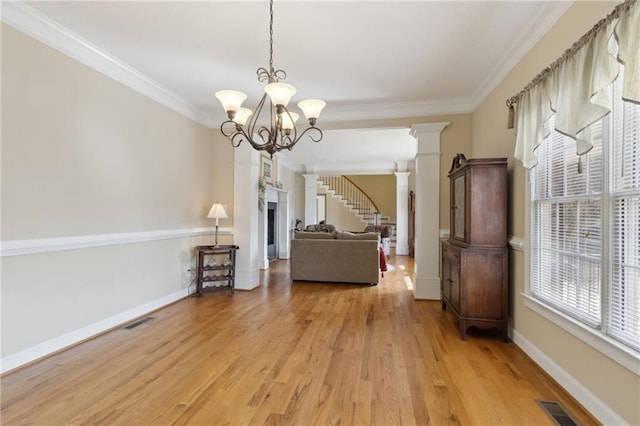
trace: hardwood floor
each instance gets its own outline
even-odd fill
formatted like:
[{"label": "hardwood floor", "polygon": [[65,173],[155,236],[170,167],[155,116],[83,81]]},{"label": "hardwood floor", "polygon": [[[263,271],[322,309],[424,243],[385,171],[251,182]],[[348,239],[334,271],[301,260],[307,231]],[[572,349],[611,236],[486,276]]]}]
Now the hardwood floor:
[{"label": "hardwood floor", "polygon": [[62,424],[193,425],[330,424],[355,425],[554,425],[534,399],[558,400],[581,425],[597,423],[536,367],[514,344],[507,344],[485,332],[471,332],[466,341],[461,341],[452,316],[442,311],[440,301],[415,301],[410,290],[413,265],[410,257],[391,257],[395,270],[386,273],[379,286],[308,283],[290,283],[287,260],[274,262],[261,287],[253,291],[190,297],[150,314],[154,319],[129,330],[122,327],[2,377],[2,425],[58,425]]}]

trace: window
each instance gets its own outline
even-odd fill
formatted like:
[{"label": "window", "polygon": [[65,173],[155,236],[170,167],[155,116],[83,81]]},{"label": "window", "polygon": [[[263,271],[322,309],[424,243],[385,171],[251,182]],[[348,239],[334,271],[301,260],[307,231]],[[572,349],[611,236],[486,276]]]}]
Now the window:
[{"label": "window", "polygon": [[[575,141],[553,130],[536,151],[538,165],[532,169],[530,177],[531,201],[531,253],[530,296],[576,320],[607,338],[613,339],[640,353],[640,105],[622,101],[616,92],[613,111],[590,128],[593,147],[589,153],[579,157],[575,153]],[[554,129],[553,117],[548,128]]]}]

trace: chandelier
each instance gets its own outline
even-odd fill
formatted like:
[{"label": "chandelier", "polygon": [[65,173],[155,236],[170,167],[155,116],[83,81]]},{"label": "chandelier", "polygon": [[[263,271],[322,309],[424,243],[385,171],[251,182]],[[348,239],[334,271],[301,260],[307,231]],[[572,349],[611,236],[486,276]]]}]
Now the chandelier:
[{"label": "chandelier", "polygon": [[[318,99],[309,99],[299,102],[298,106],[303,112],[310,125],[299,134],[295,124],[299,117],[297,113],[290,111],[287,107],[291,98],[296,92],[295,86],[279,81],[286,79],[286,71],[279,69],[274,71],[273,62],[273,0],[270,0],[269,49],[269,69],[258,68],[257,75],[259,82],[268,82],[264,89],[264,93],[254,113],[249,109],[241,106],[248,95],[234,90],[221,90],[214,94],[220,100],[229,118],[220,125],[221,133],[230,138],[233,147],[238,147],[243,141],[247,141],[255,150],[268,152],[272,158],[274,153],[285,149],[290,150],[305,135],[315,142],[319,142],[322,138],[322,131],[316,127],[316,122],[326,103]],[[269,96],[269,126],[257,124]]]}]

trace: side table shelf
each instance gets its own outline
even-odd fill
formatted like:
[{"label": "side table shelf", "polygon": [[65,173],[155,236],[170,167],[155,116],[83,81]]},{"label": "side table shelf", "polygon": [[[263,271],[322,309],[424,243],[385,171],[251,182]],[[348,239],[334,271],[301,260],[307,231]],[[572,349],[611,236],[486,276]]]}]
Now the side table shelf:
[{"label": "side table shelf", "polygon": [[[235,245],[222,245],[208,246],[197,246],[196,250],[198,257],[197,263],[196,290],[195,296],[201,296],[206,292],[213,292],[222,291],[227,289],[233,294],[235,286],[235,276],[236,254],[239,247]],[[213,285],[205,285],[209,283]]]}]

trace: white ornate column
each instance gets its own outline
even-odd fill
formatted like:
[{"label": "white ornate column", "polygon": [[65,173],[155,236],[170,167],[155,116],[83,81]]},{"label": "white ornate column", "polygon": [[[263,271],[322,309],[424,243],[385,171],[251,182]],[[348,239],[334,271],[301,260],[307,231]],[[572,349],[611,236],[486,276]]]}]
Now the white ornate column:
[{"label": "white ornate column", "polygon": [[442,123],[417,124],[412,126],[410,134],[417,139],[416,174],[415,249],[414,274],[414,299],[440,300],[439,251],[440,240],[439,227],[440,151],[440,136],[442,131],[449,123]]},{"label": "white ornate column", "polygon": [[234,243],[239,246],[236,261],[236,274],[235,287],[239,289],[248,290],[259,286],[259,274],[258,259],[259,249],[258,198],[259,154],[246,143],[234,149],[234,215],[233,219]]},{"label": "white ornate column", "polygon": [[395,172],[396,178],[396,255],[409,255],[408,232],[408,200],[409,194],[408,179],[410,172],[403,171]]},{"label": "white ornate column", "polygon": [[317,224],[317,186],[318,174],[303,174],[305,181],[305,206],[304,213],[305,217],[304,226],[308,225]]}]

